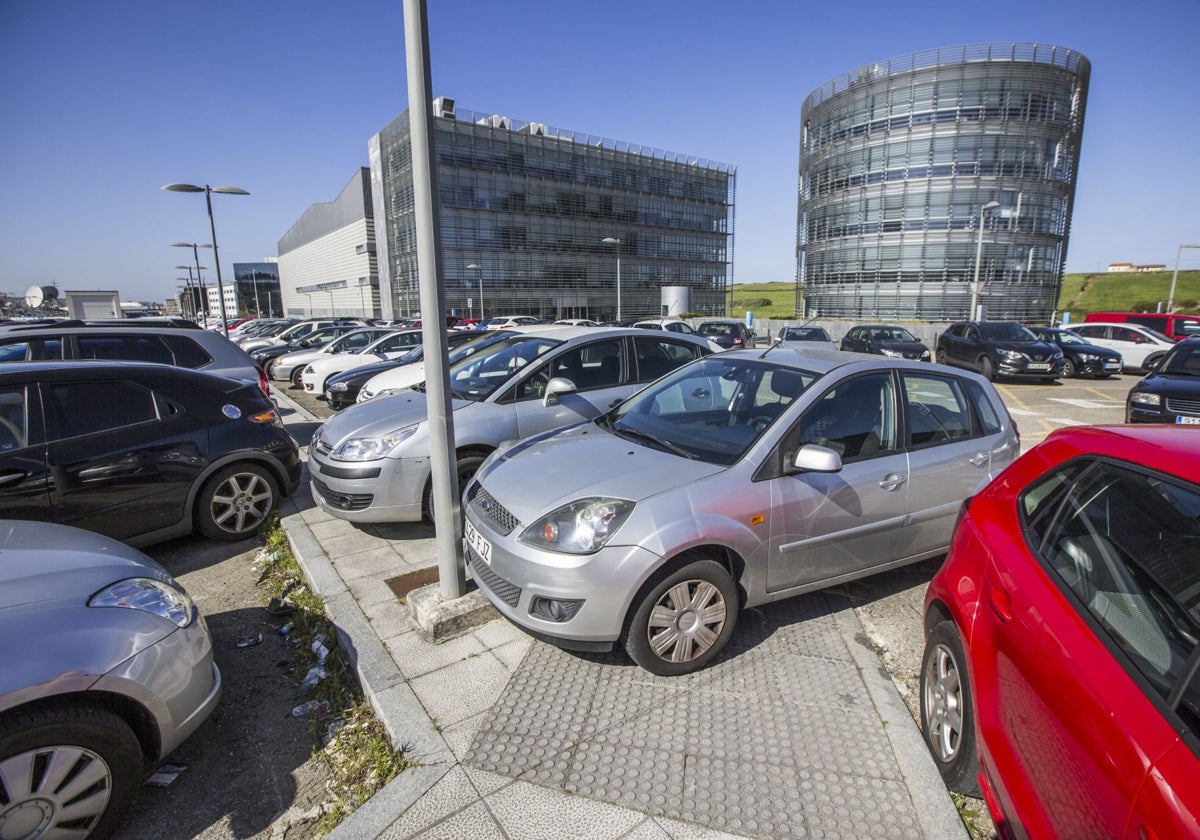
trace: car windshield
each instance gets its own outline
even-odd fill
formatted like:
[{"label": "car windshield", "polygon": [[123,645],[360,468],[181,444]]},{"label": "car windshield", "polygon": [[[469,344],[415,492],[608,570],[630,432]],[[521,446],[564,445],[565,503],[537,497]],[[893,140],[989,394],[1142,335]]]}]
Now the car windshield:
[{"label": "car windshield", "polygon": [[984,322],[979,324],[980,336],[988,340],[1028,341],[1032,342],[1037,340],[1031,331],[1022,325],[1014,322]]},{"label": "car windshield", "polygon": [[1160,373],[1185,376],[1200,377],[1200,345],[1194,346],[1178,346],[1169,352],[1158,369]]},{"label": "car windshield", "polygon": [[483,346],[473,342],[459,348],[455,352],[466,352],[459,360],[449,366],[449,376],[451,393],[454,398],[475,401],[483,401],[531,362],[564,343],[562,340],[519,334],[500,334]]},{"label": "car windshield", "polygon": [[781,340],[786,341],[818,341],[829,342],[830,338],[827,332],[823,328],[785,327],[782,331]]},{"label": "car windshield", "polygon": [[709,322],[699,325],[698,332],[703,335],[736,335],[738,329],[740,325],[736,324]]},{"label": "car windshield", "polygon": [[877,328],[871,330],[871,339],[875,341],[888,341],[910,343],[918,343],[918,339],[907,330],[899,327],[892,327],[890,328]]},{"label": "car windshield", "polygon": [[1085,345],[1089,343],[1083,337],[1072,331],[1067,330],[1048,331],[1047,337],[1062,345],[1070,345],[1072,344]]},{"label": "car windshield", "polygon": [[727,466],[736,462],[788,406],[821,375],[760,359],[730,359],[715,355],[688,364],[657,381],[596,421],[616,434],[680,456]]}]

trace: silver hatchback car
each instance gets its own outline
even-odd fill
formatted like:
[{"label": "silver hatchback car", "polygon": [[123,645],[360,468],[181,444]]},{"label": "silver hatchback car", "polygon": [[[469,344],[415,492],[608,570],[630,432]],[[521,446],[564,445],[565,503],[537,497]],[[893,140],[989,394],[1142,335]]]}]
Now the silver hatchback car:
[{"label": "silver hatchback car", "polygon": [[[698,337],[633,329],[599,329],[584,327],[550,326],[530,332],[507,332],[449,367],[458,474],[461,487],[486,457],[502,443],[597,417],[655,378],[713,351]],[[356,404],[325,422],[318,430],[308,451],[313,497],[323,509],[337,517],[356,522],[414,522],[431,513],[430,458],[426,396],[423,386]]]},{"label": "silver hatchback car", "polygon": [[679,368],[596,420],[540,435],[494,454],[480,468],[464,492],[466,554],[470,573],[500,612],[532,635],[568,648],[603,652],[620,642],[637,664],[657,675],[679,675],[702,668],[720,652],[732,634],[739,610],[911,563],[946,551],[960,503],[1019,454],[1019,434],[994,387],[980,375],[924,363],[831,351],[778,349],[720,353]]}]

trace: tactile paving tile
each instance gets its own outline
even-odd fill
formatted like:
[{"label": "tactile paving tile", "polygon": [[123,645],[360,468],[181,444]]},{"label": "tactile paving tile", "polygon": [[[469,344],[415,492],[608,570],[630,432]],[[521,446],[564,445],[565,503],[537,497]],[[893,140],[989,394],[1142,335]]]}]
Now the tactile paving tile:
[{"label": "tactile paving tile", "polygon": [[581,656],[536,642],[483,725],[464,760],[468,765],[662,816],[678,818],[736,834],[765,837],[920,837],[915,811],[882,724],[841,636],[828,598],[820,593],[748,611],[734,636],[737,643],[707,669],[682,678],[658,678],[634,666],[623,655]]}]

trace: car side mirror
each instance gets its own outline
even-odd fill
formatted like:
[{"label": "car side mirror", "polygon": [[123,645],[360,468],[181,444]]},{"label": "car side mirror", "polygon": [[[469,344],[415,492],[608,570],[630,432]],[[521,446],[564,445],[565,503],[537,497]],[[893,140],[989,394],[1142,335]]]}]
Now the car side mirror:
[{"label": "car side mirror", "polygon": [[548,408],[559,404],[559,397],[563,394],[573,393],[577,391],[576,384],[569,379],[562,377],[554,377],[547,383],[542,402],[544,407]]},{"label": "car side mirror", "polygon": [[785,459],[785,474],[792,475],[805,472],[835,473],[841,471],[843,465],[840,455],[832,449],[815,444],[804,444],[794,455]]}]

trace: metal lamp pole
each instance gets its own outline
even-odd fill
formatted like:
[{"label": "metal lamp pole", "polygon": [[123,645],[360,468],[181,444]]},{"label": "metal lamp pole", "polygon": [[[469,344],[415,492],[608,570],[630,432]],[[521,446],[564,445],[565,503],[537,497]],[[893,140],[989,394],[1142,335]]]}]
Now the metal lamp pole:
[{"label": "metal lamp pole", "polygon": [[980,216],[974,272],[972,287],[971,308],[968,316],[968,320],[975,320],[978,304],[981,259],[982,255],[982,244],[984,220],[984,214],[989,210],[999,208],[1001,204],[997,201],[991,201],[980,207]]},{"label": "metal lamp pole", "polygon": [[224,293],[211,199],[211,193],[238,195],[250,195],[247,191],[237,187],[227,186],[212,187],[208,185],[200,186],[182,183],[173,183],[161,187],[165,190],[179,192],[201,192],[205,193],[208,216],[210,222],[211,246],[214,252],[214,261],[216,266],[221,316],[221,333],[227,334],[228,329]]},{"label": "metal lamp pole", "polygon": [[[206,267],[200,266],[198,256],[198,248],[203,246],[193,243],[176,242],[171,245],[174,247],[183,247],[193,249],[196,271],[196,279],[197,285],[200,290],[202,301],[202,307],[205,319],[209,318],[211,314],[206,287],[201,275],[201,269]],[[186,266],[177,266],[177,268],[183,268]],[[190,275],[190,267],[186,267],[189,271]]]},{"label": "metal lamp pole", "polygon": [[[192,266],[188,265],[178,265],[174,267],[178,270],[186,270],[188,273],[188,295],[192,294],[191,288],[193,280],[192,275]],[[203,285],[199,272],[200,267],[197,260],[197,273],[194,281],[197,289],[202,291]],[[195,302],[193,298],[191,307],[193,311],[191,317],[195,318],[200,314],[196,311]],[[191,247],[183,243],[175,243],[176,246]],[[206,306],[206,296],[202,294]]]},{"label": "metal lamp pole", "polygon": [[617,298],[616,321],[621,321],[622,317],[621,288],[621,254],[620,250],[621,242],[620,238],[607,237],[602,240],[602,244],[609,244],[615,246],[616,256],[616,284]]},{"label": "metal lamp pole", "polygon": [[484,311],[483,286],[483,269],[481,265],[474,263],[467,265],[467,270],[477,270],[478,275],[480,310],[480,321],[485,320]]},{"label": "metal lamp pole", "polygon": [[1200,243],[1183,243],[1178,246],[1175,266],[1170,287],[1167,305],[1167,315],[1173,311],[1177,277],[1180,263],[1181,253],[1184,248],[1200,248]]}]

